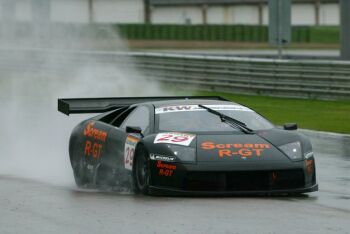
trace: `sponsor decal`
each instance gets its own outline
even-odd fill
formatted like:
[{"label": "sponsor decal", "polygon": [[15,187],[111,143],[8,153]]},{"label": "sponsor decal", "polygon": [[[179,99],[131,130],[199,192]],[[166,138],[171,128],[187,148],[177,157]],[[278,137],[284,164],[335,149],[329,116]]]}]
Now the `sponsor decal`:
[{"label": "sponsor decal", "polygon": [[154,141],[154,144],[164,143],[169,144],[174,144],[178,145],[189,146],[195,137],[195,135],[194,134],[180,133],[172,132],[170,132],[166,133],[158,133]]},{"label": "sponsor decal", "polygon": [[128,135],[126,139],[124,150],[124,165],[125,169],[130,170],[132,170],[133,162],[135,151],[136,146],[140,139],[134,136],[130,135]]},{"label": "sponsor decal", "polygon": [[91,140],[86,140],[85,144],[84,153],[87,157],[91,156],[95,159],[98,159],[101,155],[102,150],[103,146],[102,144],[90,141]]},{"label": "sponsor decal", "polygon": [[94,128],[94,126],[95,122],[91,121],[92,122],[89,122],[84,130],[84,136],[86,136],[98,141],[105,142],[107,137],[107,132]]},{"label": "sponsor decal", "polygon": [[238,156],[242,158],[252,157],[253,156],[260,157],[263,151],[270,148],[270,144],[258,143],[244,143],[246,144],[238,143],[223,144],[217,143],[219,144],[210,141],[206,141],[201,143],[201,148],[204,150],[217,150],[218,152],[218,157],[221,158],[227,157]]},{"label": "sponsor decal", "polygon": [[168,106],[157,108],[156,107],[155,113],[158,114],[174,112],[192,111],[193,111],[196,106],[199,107],[196,105],[179,105],[177,106]]},{"label": "sponsor decal", "polygon": [[158,176],[162,176],[169,177],[173,176],[174,170],[176,170],[177,166],[175,165],[163,163],[162,161],[157,161],[157,165],[156,166],[159,170],[158,174],[160,175]]},{"label": "sponsor decal", "polygon": [[[207,111],[197,105],[177,105],[175,106],[168,106],[160,107],[155,109],[155,114],[161,114],[175,112],[202,111]],[[205,106],[218,111],[230,110],[237,111],[252,111],[252,110],[246,107],[239,105],[205,105]]]},{"label": "sponsor decal", "polygon": [[150,154],[150,159],[152,160],[156,160],[169,162],[173,162],[177,159],[176,158],[175,156],[166,156],[162,155]]},{"label": "sponsor decal", "polygon": [[107,137],[107,132],[101,130],[94,127],[95,122],[91,120],[86,126],[83,132],[83,135],[86,136],[87,140],[85,142],[84,150],[84,154],[87,158],[91,156],[95,159],[97,159],[101,157],[103,147]]}]

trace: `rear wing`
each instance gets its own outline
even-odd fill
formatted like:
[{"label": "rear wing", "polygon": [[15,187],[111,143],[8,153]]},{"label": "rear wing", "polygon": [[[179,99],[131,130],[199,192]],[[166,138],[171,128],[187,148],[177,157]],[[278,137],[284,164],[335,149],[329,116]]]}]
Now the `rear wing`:
[{"label": "rear wing", "polygon": [[73,114],[101,113],[117,109],[130,106],[134,104],[156,101],[184,99],[203,99],[216,100],[229,101],[219,96],[164,96],[162,97],[135,97],[101,98],[80,98],[62,99],[58,99],[58,110],[66,115]]}]

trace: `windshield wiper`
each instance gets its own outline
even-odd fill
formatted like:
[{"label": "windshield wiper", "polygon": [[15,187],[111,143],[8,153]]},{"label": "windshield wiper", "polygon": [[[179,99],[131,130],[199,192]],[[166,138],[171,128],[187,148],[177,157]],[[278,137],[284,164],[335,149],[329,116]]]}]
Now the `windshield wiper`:
[{"label": "windshield wiper", "polygon": [[226,123],[232,127],[238,129],[243,132],[247,134],[249,134],[253,133],[253,130],[247,127],[245,123],[242,122],[224,114],[213,109],[207,107],[203,105],[199,104],[198,106],[202,108],[207,110],[207,111],[220,117],[221,121]]}]

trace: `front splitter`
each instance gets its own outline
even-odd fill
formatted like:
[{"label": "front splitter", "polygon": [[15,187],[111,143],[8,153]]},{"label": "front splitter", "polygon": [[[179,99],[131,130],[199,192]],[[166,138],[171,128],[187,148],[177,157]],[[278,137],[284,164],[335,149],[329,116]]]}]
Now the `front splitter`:
[{"label": "front splitter", "polygon": [[289,195],[300,194],[318,191],[318,184],[309,187],[303,188],[290,189],[276,190],[259,190],[237,191],[220,191],[222,190],[216,191],[192,191],[175,189],[166,187],[162,187],[150,186],[149,190],[149,194],[152,195],[178,196],[246,196],[259,195],[263,196],[274,195]]}]

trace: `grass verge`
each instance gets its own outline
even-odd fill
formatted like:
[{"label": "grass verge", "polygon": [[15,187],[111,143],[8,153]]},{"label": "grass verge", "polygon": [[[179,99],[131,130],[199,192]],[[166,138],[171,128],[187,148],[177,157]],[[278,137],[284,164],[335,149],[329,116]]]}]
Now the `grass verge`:
[{"label": "grass verge", "polygon": [[247,106],[255,110],[277,125],[282,125],[288,122],[297,122],[299,128],[341,133],[350,134],[350,101],[332,101],[314,100],[296,99],[261,96],[254,96],[233,94],[217,92],[197,91],[192,95],[217,95],[233,101]]}]

